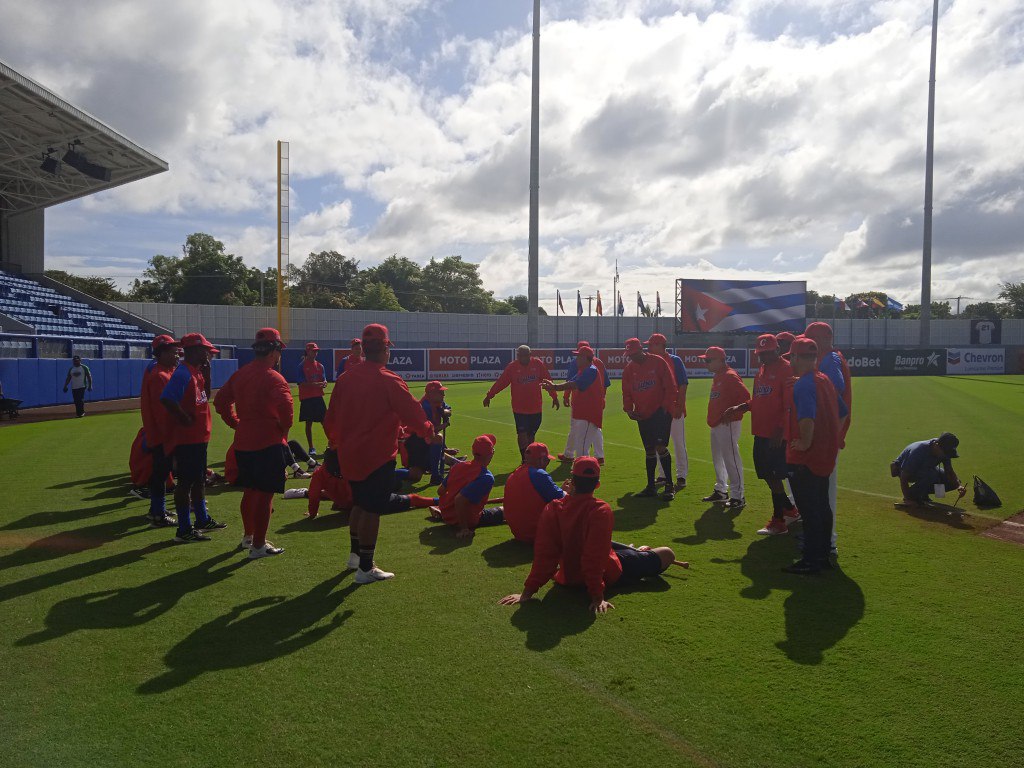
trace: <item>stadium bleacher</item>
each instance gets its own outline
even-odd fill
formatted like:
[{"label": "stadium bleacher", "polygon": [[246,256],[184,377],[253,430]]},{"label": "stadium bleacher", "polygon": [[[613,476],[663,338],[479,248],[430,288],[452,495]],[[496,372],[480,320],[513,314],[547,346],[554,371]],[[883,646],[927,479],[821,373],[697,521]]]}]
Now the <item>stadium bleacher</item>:
[{"label": "stadium bleacher", "polygon": [[152,338],[151,334],[138,327],[28,279],[0,271],[0,312],[35,328],[38,334],[106,339],[128,342],[136,341],[147,342]]}]

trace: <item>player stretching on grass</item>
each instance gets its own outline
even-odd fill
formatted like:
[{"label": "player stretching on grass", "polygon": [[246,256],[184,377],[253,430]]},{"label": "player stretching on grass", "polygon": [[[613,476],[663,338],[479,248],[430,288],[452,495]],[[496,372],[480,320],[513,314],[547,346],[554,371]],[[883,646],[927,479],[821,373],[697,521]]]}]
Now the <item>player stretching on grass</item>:
[{"label": "player stretching on grass", "polygon": [[251,363],[238,369],[218,392],[214,402],[216,410],[226,424],[235,430],[234,444],[238,475],[235,484],[245,488],[240,503],[244,532],[240,547],[249,549],[249,557],[253,559],[280,554],[285,551],[265,539],[272,513],[274,493],[284,493],[288,451],[287,434],[294,420],[293,401],[287,382],[275,368],[279,364],[285,344],[275,328],[264,328],[257,332],[252,346],[255,356]]},{"label": "player stretching on grass", "polygon": [[532,569],[525,582],[523,593],[507,595],[499,601],[503,606],[528,602],[553,577],[557,583],[568,586],[585,586],[590,597],[590,610],[602,613],[615,607],[604,598],[606,589],[616,584],[624,585],[659,575],[675,562],[675,555],[669,547],[635,548],[612,541],[614,516],[610,506],[593,495],[599,484],[600,466],[594,457],[581,457],[574,462],[567,497],[550,502],[542,512],[537,528]]},{"label": "player stretching on grass", "polygon": [[313,441],[312,426],[314,422],[322,424],[326,413],[326,405],[324,399],[324,393],[326,386],[326,378],[324,366],[315,359],[320,347],[314,342],[308,342],[305,347],[305,352],[299,368],[298,389],[300,404],[299,421],[305,423],[305,433],[309,455],[313,457],[318,456]]},{"label": "player stretching on grass", "polygon": [[504,522],[502,507],[484,509],[494,483],[494,478],[488,467],[493,457],[496,440],[495,436],[487,434],[476,437],[472,445],[472,461],[455,464],[439,489],[439,505],[431,509],[431,517],[436,520],[443,520],[446,524],[456,527],[456,538],[471,538],[478,527],[497,525]]},{"label": "player stretching on grass", "polygon": [[[174,418],[165,444],[172,456],[176,485],[174,495],[177,524],[176,543],[187,543],[209,540],[204,532],[228,527],[209,517],[205,495],[205,486],[208,446],[211,434],[211,417],[209,403],[211,380],[210,355],[219,351],[198,332],[184,335],[178,344],[183,348],[184,358],[172,374],[161,394],[161,402]],[[195,526],[191,522],[190,513],[195,515]]]},{"label": "player stretching on grass", "polygon": [[711,449],[716,478],[716,482],[712,493],[702,501],[725,504],[728,508],[741,509],[745,506],[743,468],[738,446],[741,428],[742,411],[729,413],[733,406],[749,402],[750,394],[739,375],[727,364],[725,351],[719,347],[709,347],[701,358],[705,360],[709,371],[714,374],[707,408],[707,423],[710,428]]},{"label": "player stretching on grass", "polygon": [[357,569],[355,582],[365,584],[393,578],[394,574],[378,568],[373,559],[380,526],[380,515],[387,513],[395,485],[395,473],[399,425],[404,424],[412,432],[439,444],[441,440],[402,378],[386,368],[391,344],[387,327],[371,323],[364,328],[361,345],[366,356],[365,361],[346,371],[336,384],[331,396],[325,427],[331,446],[336,448],[339,474],[350,482],[354,504],[349,519],[351,545],[348,567]]},{"label": "player stretching on grass", "polygon": [[[404,445],[407,468],[396,469],[396,476],[399,482],[407,481],[414,484],[420,480],[425,472],[429,473],[430,485],[439,485],[443,480],[443,445],[435,443],[430,443],[418,435],[412,434],[405,438]],[[439,381],[431,381],[426,384],[424,395],[419,402],[427,419],[432,423],[435,433],[443,433],[449,424],[452,410],[445,401],[444,393],[448,389]]]},{"label": "player stretching on grass", "polygon": [[626,341],[625,350],[629,360],[623,371],[622,386],[623,411],[637,423],[646,454],[646,469],[647,485],[636,497],[652,497],[656,496],[655,481],[655,468],[659,461],[665,474],[666,480],[662,498],[668,500],[674,499],[674,485],[671,480],[672,458],[667,446],[669,441],[672,417],[671,413],[676,402],[677,390],[674,376],[667,362],[659,356],[645,353],[639,339],[633,338]]},{"label": "player stretching on grass", "polygon": [[148,480],[150,508],[148,516],[152,527],[168,527],[177,524],[177,519],[167,513],[165,495],[167,478],[171,468],[171,458],[169,450],[165,450],[165,443],[172,428],[168,411],[160,402],[161,395],[177,365],[179,347],[170,335],[159,335],[151,342],[155,358],[147,367],[143,375],[140,394],[140,406],[147,451],[152,461],[152,467]]},{"label": "player stretching on grass", "polygon": [[543,510],[548,503],[564,496],[566,492],[556,484],[546,470],[551,460],[547,446],[543,443],[535,442],[526,447],[524,462],[506,479],[503,509],[504,517],[515,539],[532,544],[535,538],[538,521]]},{"label": "player stretching on grass", "polygon": [[[511,397],[519,450],[522,458],[526,447],[533,442],[542,422],[543,398],[541,382],[550,379],[550,373],[542,360],[532,356],[530,346],[522,345],[516,349],[516,360],[509,364],[488,391],[483,401],[483,406],[488,408],[493,397],[505,388],[511,385]],[[558,410],[559,404],[557,397],[552,393],[552,407]]]}]

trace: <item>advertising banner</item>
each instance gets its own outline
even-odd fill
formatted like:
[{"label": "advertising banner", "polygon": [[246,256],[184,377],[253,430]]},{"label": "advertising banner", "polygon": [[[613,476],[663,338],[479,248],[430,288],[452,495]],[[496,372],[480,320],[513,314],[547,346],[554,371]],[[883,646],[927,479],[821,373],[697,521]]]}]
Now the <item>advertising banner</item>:
[{"label": "advertising banner", "polygon": [[623,349],[619,348],[615,349],[602,349],[598,350],[598,356],[605,365],[607,373],[610,379],[621,379],[623,370],[628,362],[628,357]]},{"label": "advertising banner", "polygon": [[1005,374],[1006,366],[1005,348],[992,349],[964,348],[951,348],[946,350],[946,372],[951,375],[980,374]]},{"label": "advertising banner", "polygon": [[548,368],[554,382],[564,379],[571,366],[575,367],[576,361],[576,356],[572,354],[568,349],[563,350],[533,349],[532,356],[536,357],[543,361]]},{"label": "advertising banner", "polygon": [[946,349],[930,349],[886,350],[885,367],[891,375],[946,375]]},{"label": "advertising banner", "polygon": [[496,379],[514,358],[513,350],[507,349],[430,349],[428,355],[428,378],[432,380],[481,380]]},{"label": "advertising banner", "polygon": [[891,365],[892,357],[890,350],[876,349],[852,349],[848,350],[841,350],[853,376],[875,376],[892,375]]},{"label": "advertising banner", "polygon": [[[708,371],[704,360],[699,359],[705,352],[707,348],[693,349],[678,348],[673,353],[681,358],[687,370],[688,378],[711,378],[712,374]],[[742,376],[748,376],[748,349],[725,349],[727,363]]]},{"label": "advertising banner", "polygon": [[[427,350],[421,349],[404,349],[392,348],[387,368],[395,372],[407,381],[426,381],[426,364]],[[351,354],[351,349],[333,349],[333,370],[336,371],[341,360]],[[328,379],[333,376],[328,370]]]}]

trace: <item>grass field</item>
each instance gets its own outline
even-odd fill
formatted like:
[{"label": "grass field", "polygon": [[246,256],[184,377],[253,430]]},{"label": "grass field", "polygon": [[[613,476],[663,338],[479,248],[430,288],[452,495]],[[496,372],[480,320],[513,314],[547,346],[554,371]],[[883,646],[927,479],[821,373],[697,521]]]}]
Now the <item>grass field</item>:
[{"label": "grass field", "polygon": [[[482,529],[468,546],[415,511],[384,518],[378,561],[398,574],[393,582],[357,588],[346,570],[347,534],[338,513],[304,520],[305,501],[278,501],[270,532],[285,555],[250,563],[235,549],[240,533],[236,491],[215,488],[210,511],[231,525],[208,543],[174,547],[169,531],[150,529],[143,518],[148,503],[125,497],[127,453],[140,419],[134,412],[0,428],[0,663],[5,687],[0,719],[4,766],[226,766],[248,764],[378,766],[492,765],[569,766],[1018,766],[1022,763],[1024,549],[978,536],[976,531],[1022,509],[1024,377],[856,379],[854,425],[840,464],[840,570],[818,579],[780,573],[795,551],[791,537],[762,538],[753,533],[767,520],[769,496],[747,467],[747,509],[731,514],[698,501],[713,485],[704,412],[708,383],[693,382],[689,402],[690,487],[670,503],[631,498],[643,485],[643,461],[635,428],[618,409],[618,383],[612,384],[605,432],[608,461],[598,494],[615,506],[617,539],[638,544],[670,544],[693,568],[610,598],[617,609],[600,618],[589,614],[581,592],[548,588],[538,602],[517,609],[496,605],[501,596],[520,589],[529,568],[530,551],[508,540],[507,529]],[[969,502],[967,520],[913,516],[893,510],[896,487],[887,464],[906,443],[948,429],[960,434],[960,477],[980,474],[1001,494],[1006,506],[982,516]],[[498,491],[517,459],[507,392],[482,409],[483,383],[451,385],[455,417],[448,442],[465,447],[480,432],[496,433]],[[547,412],[540,438],[561,451],[569,415]],[[230,430],[215,422],[211,457],[223,458]]]}]

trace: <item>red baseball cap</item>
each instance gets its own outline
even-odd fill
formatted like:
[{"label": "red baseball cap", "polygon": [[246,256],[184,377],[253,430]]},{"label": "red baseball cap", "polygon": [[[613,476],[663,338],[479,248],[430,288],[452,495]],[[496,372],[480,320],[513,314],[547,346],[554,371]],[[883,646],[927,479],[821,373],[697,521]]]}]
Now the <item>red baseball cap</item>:
[{"label": "red baseball cap", "polygon": [[219,352],[202,334],[197,332],[185,334],[176,344],[185,349],[193,347],[204,347],[215,353]]},{"label": "red baseball cap", "polygon": [[285,348],[285,345],[281,336],[278,330],[271,327],[261,329],[256,333],[254,343],[277,343],[281,348]]},{"label": "red baseball cap", "polygon": [[319,346],[314,342],[308,342],[305,346],[306,351],[313,350],[319,351]]},{"label": "red baseball cap", "polygon": [[596,458],[589,456],[576,458],[572,466],[572,475],[579,477],[590,478],[600,478],[600,464]]},{"label": "red baseball cap", "polygon": [[794,339],[790,348],[790,355],[808,355],[810,354],[817,355],[818,347],[814,339],[804,336],[797,336]]},{"label": "red baseball cap", "polygon": [[577,348],[584,347],[588,347],[590,346],[589,341],[584,340],[580,340],[579,342],[578,340]]},{"label": "red baseball cap", "polygon": [[578,355],[587,353],[592,356],[596,355],[595,351],[590,347],[585,345],[582,345],[572,352],[572,354],[578,356]]},{"label": "red baseball cap", "polygon": [[771,351],[777,351],[779,346],[777,338],[771,334],[763,334],[758,337],[756,342],[755,349],[756,352]]},{"label": "red baseball cap", "polygon": [[425,387],[425,392],[445,391],[448,389],[439,381],[435,380],[427,383]]},{"label": "red baseball cap", "polygon": [[649,338],[647,342],[648,345],[655,344],[667,345],[667,338],[663,334],[659,333],[653,333]]},{"label": "red baseball cap", "polygon": [[381,348],[393,346],[389,336],[388,330],[385,325],[373,323],[366,326],[363,331],[362,337],[362,341],[364,348],[368,346]]},{"label": "red baseball cap", "polygon": [[544,443],[534,442],[527,446],[524,452],[527,458],[537,458],[542,459],[550,456],[548,447]]},{"label": "red baseball cap", "polygon": [[795,337],[793,333],[786,331],[778,333],[775,337],[778,343],[792,343]]},{"label": "red baseball cap", "polygon": [[362,340],[359,338],[353,338],[350,343],[350,347],[358,345],[362,346]]},{"label": "red baseball cap", "polygon": [[827,322],[817,321],[808,325],[803,336],[817,340],[833,339],[833,330]]},{"label": "red baseball cap", "polygon": [[643,351],[643,347],[642,342],[636,337],[626,340],[625,345],[625,352],[628,354],[634,354]]},{"label": "red baseball cap", "polygon": [[152,350],[157,351],[164,347],[170,346],[174,347],[179,346],[179,342],[175,341],[170,335],[162,334],[155,337],[152,342]]},{"label": "red baseball cap", "polygon": [[475,438],[472,444],[472,455],[487,456],[493,455],[496,442],[496,437],[491,434],[484,434]]},{"label": "red baseball cap", "polygon": [[726,354],[723,348],[715,346],[707,347],[705,354],[697,356],[698,358],[703,360],[716,359],[726,360]]}]

